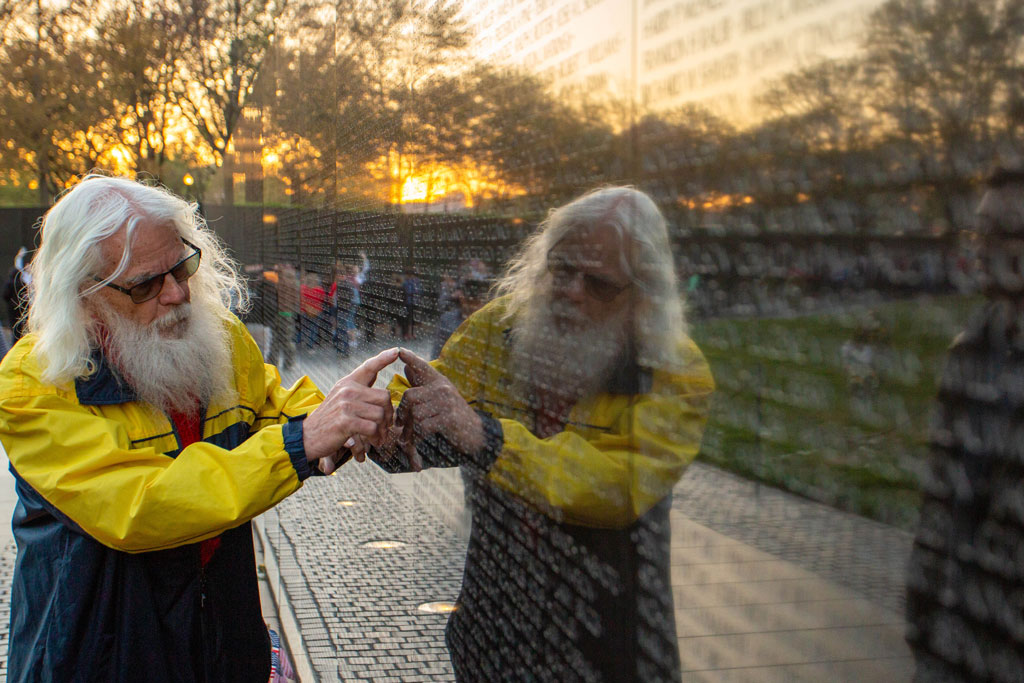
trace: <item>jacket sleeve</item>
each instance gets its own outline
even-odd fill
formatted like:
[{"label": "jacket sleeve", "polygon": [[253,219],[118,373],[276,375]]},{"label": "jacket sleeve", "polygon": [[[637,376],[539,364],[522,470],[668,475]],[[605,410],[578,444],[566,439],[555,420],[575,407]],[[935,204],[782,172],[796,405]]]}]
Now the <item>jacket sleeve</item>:
[{"label": "jacket sleeve", "polygon": [[644,514],[668,494],[698,452],[709,409],[713,383],[703,358],[690,374],[656,378],[652,392],[631,397],[617,396],[610,399],[612,403],[623,403],[609,430],[568,429],[547,438],[538,438],[519,421],[500,418],[504,441],[502,450],[491,466],[487,477],[498,486],[526,500],[560,521],[603,528],[623,528]]},{"label": "jacket sleeve", "polygon": [[[681,344],[682,367],[674,372],[654,371],[649,392],[635,395],[604,395],[596,401],[602,426],[571,427],[547,438],[537,438],[523,422],[499,417],[500,438],[487,440],[498,445],[495,453],[471,455],[467,462],[486,468],[490,482],[526,500],[559,521],[602,528],[622,528],[639,518],[669,493],[698,452],[707,419],[714,385],[708,364],[693,341],[687,338]],[[468,401],[482,392],[488,365],[493,364],[497,335],[478,318],[465,321],[433,365],[450,379]],[[396,375],[389,388],[396,406],[408,384],[403,376]]]},{"label": "jacket sleeve", "polygon": [[257,410],[257,421],[254,427],[258,428],[270,423],[278,423],[282,424],[308,414],[323,401],[324,396],[308,377],[303,376],[290,388],[283,387],[278,369],[269,363],[262,366],[265,400]]},{"label": "jacket sleeve", "polygon": [[203,441],[189,445],[173,458],[151,447],[133,445],[123,424],[78,403],[73,391],[62,391],[40,383],[26,383],[24,376],[13,377],[5,362],[0,384],[18,383],[15,391],[6,391],[0,403],[0,437],[15,473],[64,517],[104,545],[131,553],[169,548],[211,538],[262,513],[298,489],[309,470],[302,447],[301,417],[319,402],[320,394],[307,379],[286,390],[281,388],[276,369],[259,363],[259,374],[265,377],[263,400],[257,414],[271,418],[240,445],[231,451]]}]

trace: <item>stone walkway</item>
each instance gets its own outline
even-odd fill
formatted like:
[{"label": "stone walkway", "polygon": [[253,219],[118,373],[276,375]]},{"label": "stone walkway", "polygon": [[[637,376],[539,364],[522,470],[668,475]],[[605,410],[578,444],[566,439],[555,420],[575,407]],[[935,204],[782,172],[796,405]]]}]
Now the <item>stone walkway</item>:
[{"label": "stone walkway", "polygon": [[[902,576],[911,538],[905,532],[825,507],[699,463],[692,465],[674,490],[672,518],[672,578],[680,649],[685,681],[909,681],[913,667],[902,639]],[[452,681],[444,639],[445,615],[420,610],[425,603],[454,600],[459,590],[467,526],[461,503],[461,481],[453,469],[390,477],[372,465],[349,463],[335,476],[310,480],[302,490],[257,520],[268,617],[282,626],[303,681]],[[304,352],[284,381],[291,382],[302,369],[325,389],[357,363],[328,351]],[[10,582],[15,550],[6,524],[0,534],[0,680],[5,678]],[[8,518],[13,505],[13,482],[3,462],[0,501]],[[352,356],[366,358],[373,349],[357,349]]]},{"label": "stone walkway", "polygon": [[[911,540],[910,534],[761,485],[696,462],[674,489],[672,520],[673,590],[684,680],[733,681],[906,681],[912,676],[912,662],[902,639],[902,583]],[[445,616],[417,611],[421,603],[452,600],[458,595],[467,524],[461,501],[461,482],[453,469],[390,477],[373,466],[350,464],[331,478],[313,481],[262,519],[265,537],[283,566],[273,585],[292,606],[313,676],[319,681],[452,681],[443,635]],[[303,368],[324,388],[356,364],[322,350],[304,355],[291,375]],[[402,547],[368,548],[371,541],[399,541]],[[353,354],[365,359],[374,348]]]}]

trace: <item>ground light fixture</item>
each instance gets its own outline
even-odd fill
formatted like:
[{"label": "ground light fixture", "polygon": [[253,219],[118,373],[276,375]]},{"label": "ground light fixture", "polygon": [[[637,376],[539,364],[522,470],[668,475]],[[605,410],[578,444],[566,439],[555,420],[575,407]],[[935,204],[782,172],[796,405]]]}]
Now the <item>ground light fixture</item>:
[{"label": "ground light fixture", "polygon": [[378,549],[393,549],[405,547],[407,544],[403,541],[383,539],[376,539],[367,541],[361,544],[362,547]]},{"label": "ground light fixture", "polygon": [[420,604],[416,609],[420,612],[431,614],[446,614],[455,612],[458,608],[456,603],[448,601],[435,601]]}]

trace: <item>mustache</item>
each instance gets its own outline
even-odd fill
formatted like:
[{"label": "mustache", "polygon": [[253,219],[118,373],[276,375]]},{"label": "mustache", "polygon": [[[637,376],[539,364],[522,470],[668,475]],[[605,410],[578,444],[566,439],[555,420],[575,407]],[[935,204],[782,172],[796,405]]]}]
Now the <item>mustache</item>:
[{"label": "mustache", "polygon": [[152,324],[159,329],[166,329],[183,322],[189,321],[192,314],[191,303],[183,303],[173,308],[165,315],[155,320]]}]

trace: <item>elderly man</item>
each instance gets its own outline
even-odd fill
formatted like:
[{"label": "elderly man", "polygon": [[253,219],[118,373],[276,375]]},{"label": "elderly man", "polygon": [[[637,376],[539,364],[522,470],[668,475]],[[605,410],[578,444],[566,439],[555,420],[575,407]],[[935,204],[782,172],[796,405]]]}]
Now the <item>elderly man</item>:
[{"label": "elderly man", "polygon": [[1024,164],[995,171],[978,209],[982,285],[987,301],[952,344],[940,387],[933,423],[929,468],[922,480],[923,499],[920,521],[908,567],[907,638],[916,659],[916,681],[1021,681],[1024,669],[1024,413]]},{"label": "elderly man", "polygon": [[221,248],[190,205],[164,191],[129,180],[92,175],[67,192],[43,219],[41,246],[33,263],[29,331],[0,365],[0,438],[9,456],[19,498],[12,523],[19,551],[13,580],[8,672],[9,681],[268,681],[271,647],[260,609],[250,520],[298,489],[319,457],[331,462],[348,444],[373,442],[388,425],[392,409],[387,391],[371,388],[377,372],[396,357],[397,349],[380,354],[337,383],[325,398],[307,378],[285,389],[275,368],[264,365],[257,346],[224,304],[241,296],[240,281]]},{"label": "elderly man", "polygon": [[553,212],[497,285],[499,297],[462,323],[432,365],[403,350],[407,378],[397,377],[390,388],[399,406],[389,443],[370,453],[387,470],[461,465],[473,524],[458,607],[448,623],[447,642],[459,681],[525,680],[588,681],[679,680],[679,665],[669,567],[670,491],[698,450],[714,384],[701,353],[686,335],[664,218],[648,196],[629,188],[609,188],[590,193]]}]

